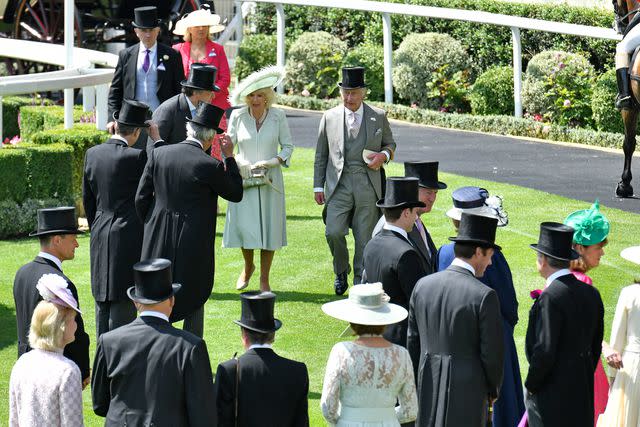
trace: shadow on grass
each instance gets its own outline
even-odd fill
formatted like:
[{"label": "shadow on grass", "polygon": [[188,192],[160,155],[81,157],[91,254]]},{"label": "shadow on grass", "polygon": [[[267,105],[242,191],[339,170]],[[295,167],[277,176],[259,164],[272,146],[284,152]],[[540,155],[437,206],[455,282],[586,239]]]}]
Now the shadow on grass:
[{"label": "shadow on grass", "polygon": [[0,304],[0,325],[2,325],[0,328],[0,350],[15,345],[17,341],[16,328],[16,318],[14,309],[3,304]]},{"label": "shadow on grass", "polygon": [[309,392],[308,395],[308,399],[320,399],[321,397],[321,393],[315,392]]},{"label": "shadow on grass", "polygon": [[319,220],[323,220],[322,219],[321,215],[287,215],[287,220],[296,221]]},{"label": "shadow on grass", "polygon": [[[291,291],[279,291],[275,290],[274,292],[277,296],[277,300],[280,302],[292,301],[299,302],[306,302],[318,304],[321,304],[339,299],[343,299],[345,297],[340,297],[333,295]],[[240,301],[240,292],[235,292],[219,293],[214,291],[208,299],[214,301]]]}]

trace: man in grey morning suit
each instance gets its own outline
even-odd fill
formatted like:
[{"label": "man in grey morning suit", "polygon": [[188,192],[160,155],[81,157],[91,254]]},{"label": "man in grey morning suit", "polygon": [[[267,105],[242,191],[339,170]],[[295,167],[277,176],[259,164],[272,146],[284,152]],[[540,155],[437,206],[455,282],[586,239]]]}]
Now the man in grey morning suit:
[{"label": "man in grey morning suit", "polygon": [[355,250],[353,262],[354,283],[359,283],[362,277],[364,248],[370,238],[380,214],[375,202],[382,197],[382,182],[380,166],[392,159],[396,146],[384,111],[363,103],[366,90],[363,67],[343,68],[343,81],[339,83],[343,104],[324,113],[320,124],[314,166],[314,198],[319,205],[326,204],[326,238],[333,257],[333,268],[336,276],[334,286],[336,294],[341,295],[348,289],[347,276],[350,270],[346,237],[351,226],[355,242]]}]

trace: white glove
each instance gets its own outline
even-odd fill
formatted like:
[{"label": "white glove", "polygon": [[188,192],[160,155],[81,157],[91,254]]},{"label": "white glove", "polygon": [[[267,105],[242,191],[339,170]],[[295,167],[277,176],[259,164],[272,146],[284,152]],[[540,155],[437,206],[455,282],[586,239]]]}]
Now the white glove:
[{"label": "white glove", "polygon": [[250,163],[246,161],[242,160],[237,160],[238,169],[240,174],[243,179],[249,179],[251,175],[251,171],[252,167]]},{"label": "white glove", "polygon": [[262,167],[271,168],[276,167],[281,165],[280,159],[277,157],[275,157],[268,160],[265,160],[259,161],[253,164],[251,168],[253,169]]}]

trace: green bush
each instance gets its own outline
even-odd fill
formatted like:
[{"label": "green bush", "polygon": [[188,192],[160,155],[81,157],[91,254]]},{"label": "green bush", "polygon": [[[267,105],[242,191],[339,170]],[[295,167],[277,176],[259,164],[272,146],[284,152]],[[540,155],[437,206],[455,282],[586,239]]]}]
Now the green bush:
[{"label": "green bush", "polygon": [[28,195],[28,169],[26,151],[16,149],[12,147],[0,148],[0,200],[7,200],[15,203],[19,203],[25,200]]},{"label": "green bush", "polygon": [[611,69],[598,77],[593,87],[593,91],[592,95],[591,104],[595,126],[600,131],[624,133],[624,127],[620,112],[615,107],[615,98],[617,94],[617,87],[615,69]]},{"label": "green bush", "polygon": [[502,66],[490,68],[478,77],[470,90],[469,97],[472,110],[474,114],[487,115],[509,115],[513,113],[514,109],[514,92],[513,69],[510,67]]},{"label": "green bush", "polygon": [[524,77],[522,98],[524,108],[531,114],[541,114],[553,122],[561,125],[578,126],[591,125],[592,121],[591,100],[592,87],[595,79],[595,73],[593,68],[586,58],[578,54],[559,51],[545,51],[533,57],[528,66]]},{"label": "green bush", "polygon": [[[20,124],[21,138],[29,138],[35,133],[39,131],[51,129],[64,124],[64,107],[60,106],[25,106],[20,109],[21,120]],[[73,117],[75,123],[91,120],[93,112],[83,112],[82,106],[74,106]]]},{"label": "green bush", "polygon": [[328,33],[320,31],[313,33],[304,33],[294,42],[289,50],[286,67],[287,71],[287,87],[296,94],[300,94],[306,88],[312,95],[324,98],[331,96],[338,92],[337,82],[340,78],[340,71],[344,53],[346,49],[346,44],[336,37]]},{"label": "green bush", "polygon": [[378,45],[370,43],[365,43],[354,48],[348,51],[343,60],[343,67],[348,67],[361,66],[365,68],[365,80],[368,86],[369,91],[367,99],[379,101],[384,101],[384,63],[383,58],[384,54],[382,45]]},{"label": "green bush", "polygon": [[23,96],[10,96],[2,98],[2,106],[3,132],[2,139],[9,138],[20,135],[20,108],[25,106],[46,105],[52,105],[51,101],[45,98],[38,96],[29,97]]},{"label": "green bush", "polygon": [[276,57],[277,43],[275,35],[270,35],[257,34],[253,35],[248,35],[244,36],[238,52],[234,68],[234,72],[239,80],[243,79],[253,72],[269,65],[276,64],[277,59]]},{"label": "green bush", "polygon": [[10,200],[0,200],[0,239],[5,239],[11,237],[17,237],[26,235],[31,232],[36,230],[37,226],[37,210],[39,209],[69,205],[72,200],[62,198],[56,199],[48,198],[46,199],[28,199],[20,203]]},{"label": "green bush", "polygon": [[29,198],[39,199],[54,198],[62,198],[67,199],[72,197],[72,157],[73,149],[69,145],[57,143],[45,146],[40,146],[23,143],[19,149],[26,150],[28,158],[29,182]]},{"label": "green bush", "polygon": [[447,34],[427,33],[425,34],[410,34],[402,42],[394,54],[394,62],[393,77],[394,85],[400,97],[410,102],[424,107],[437,108],[442,107],[442,100],[437,97],[430,88],[430,84],[438,85],[439,81],[450,79],[457,73],[466,68],[467,64],[467,55],[459,42]]}]

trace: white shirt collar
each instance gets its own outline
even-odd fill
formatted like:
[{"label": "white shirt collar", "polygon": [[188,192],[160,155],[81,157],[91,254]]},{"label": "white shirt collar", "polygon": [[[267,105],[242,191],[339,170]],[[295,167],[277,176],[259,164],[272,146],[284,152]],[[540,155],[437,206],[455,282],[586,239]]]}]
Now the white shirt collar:
[{"label": "white shirt collar", "polygon": [[145,310],[140,313],[140,316],[146,316],[159,318],[164,320],[168,322],[169,320],[168,316],[167,316],[163,313],[157,311],[149,310]]},{"label": "white shirt collar", "polygon": [[49,260],[54,262],[58,267],[62,272],[62,261],[53,255],[50,254],[42,251],[38,252],[38,256]]},{"label": "white shirt collar", "polygon": [[190,111],[192,111],[196,110],[196,106],[193,105],[189,97],[185,95],[185,97],[187,101]]},{"label": "white shirt collar", "polygon": [[[363,109],[364,103],[361,103],[360,107],[355,111],[356,115],[360,118],[362,118],[363,114]],[[352,113],[352,111],[346,107],[344,107],[345,114],[348,116]]]},{"label": "white shirt collar", "polygon": [[560,269],[555,272],[548,277],[547,278],[545,283],[545,287],[550,285],[554,280],[562,276],[567,275],[572,273],[569,269]]},{"label": "white shirt collar", "polygon": [[253,344],[249,347],[248,351],[249,350],[257,348],[267,348],[271,349],[272,348],[272,344],[271,343],[267,343],[265,344]]},{"label": "white shirt collar", "polygon": [[455,257],[451,264],[451,265],[455,265],[463,268],[469,271],[475,276],[475,269],[473,266],[459,258]]},{"label": "white shirt collar", "polygon": [[403,229],[395,225],[385,222],[384,226],[383,224],[383,229],[384,229],[396,232],[400,234],[407,240],[409,240],[407,232]]},{"label": "white shirt collar", "polygon": [[[149,49],[150,51],[150,58],[155,57],[157,50],[158,44],[157,42]],[[139,55],[143,55],[144,56],[147,49],[143,43],[141,41],[140,44]]]},{"label": "white shirt collar", "polygon": [[122,136],[118,134],[116,134],[111,136],[112,139],[116,139],[124,142],[128,147],[128,141]]},{"label": "white shirt collar", "polygon": [[186,141],[192,141],[198,143],[201,147],[202,148],[204,149],[203,146],[202,142],[201,142],[198,140],[192,137],[187,137]]}]

